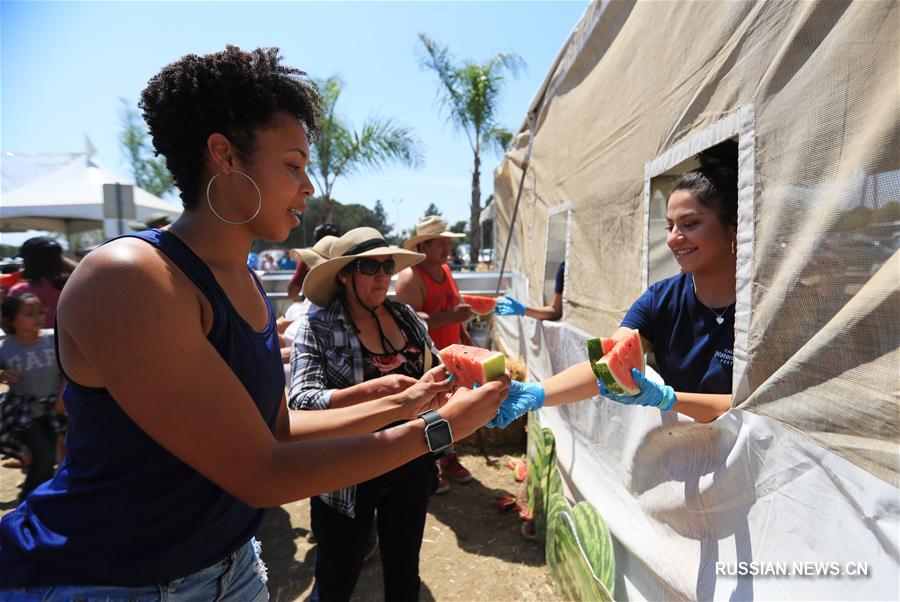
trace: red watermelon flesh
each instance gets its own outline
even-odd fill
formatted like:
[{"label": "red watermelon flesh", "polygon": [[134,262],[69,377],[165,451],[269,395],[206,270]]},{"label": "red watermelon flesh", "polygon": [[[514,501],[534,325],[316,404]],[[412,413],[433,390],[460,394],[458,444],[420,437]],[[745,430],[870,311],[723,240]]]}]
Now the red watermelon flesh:
[{"label": "red watermelon flesh", "polygon": [[602,337],[600,338],[602,349],[602,354],[604,355],[610,352],[614,348],[616,343],[614,339],[610,338]]},{"label": "red watermelon flesh", "polygon": [[[618,341],[612,349],[606,352],[606,340],[602,340],[605,353],[600,360],[591,359],[591,364],[597,377],[602,380],[609,391],[621,395],[637,395],[641,390],[634,381],[631,370],[636,368],[643,373],[645,369],[645,363],[641,340],[637,330],[633,330],[629,335]],[[589,356],[592,347],[589,343]]]},{"label": "red watermelon flesh", "polygon": [[463,387],[472,388],[475,382],[482,384],[500,378],[505,372],[505,357],[502,353],[481,348],[457,344],[453,344],[440,351],[440,357],[448,372],[454,375],[456,384]]},{"label": "red watermelon flesh", "polygon": [[486,315],[493,312],[497,302],[497,298],[478,295],[469,295],[463,294],[461,297],[462,302],[471,306],[473,312],[477,315]]}]

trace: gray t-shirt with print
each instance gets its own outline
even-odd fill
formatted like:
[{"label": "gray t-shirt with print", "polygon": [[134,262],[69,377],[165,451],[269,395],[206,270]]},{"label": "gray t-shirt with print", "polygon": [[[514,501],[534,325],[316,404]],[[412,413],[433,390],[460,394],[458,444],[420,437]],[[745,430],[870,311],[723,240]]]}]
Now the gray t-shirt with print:
[{"label": "gray t-shirt with print", "polygon": [[0,342],[0,367],[4,370],[12,369],[19,372],[19,378],[17,382],[10,384],[10,392],[16,395],[42,397],[54,395],[58,393],[60,386],[60,372],[56,357],[54,332],[43,332],[41,337],[33,343],[28,345],[21,345],[10,336]]}]

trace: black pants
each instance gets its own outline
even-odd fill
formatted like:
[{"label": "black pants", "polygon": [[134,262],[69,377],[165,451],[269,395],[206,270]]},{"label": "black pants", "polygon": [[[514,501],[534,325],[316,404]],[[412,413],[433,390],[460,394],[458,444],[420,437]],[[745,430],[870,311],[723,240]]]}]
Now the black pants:
[{"label": "black pants", "polygon": [[53,475],[53,468],[56,457],[56,434],[47,415],[31,422],[25,430],[19,432],[18,436],[31,454],[31,462],[27,470],[26,478],[22,486],[22,491],[20,495],[22,499],[40,484],[50,479]]},{"label": "black pants", "polygon": [[355,588],[361,569],[368,536],[376,510],[380,552],[385,588],[385,602],[418,600],[420,584],[418,565],[429,497],[436,487],[437,472],[432,456],[427,454],[401,467],[356,486],[355,517],[351,518],[335,510],[316,497],[311,499],[311,522],[317,545],[316,568],[316,581],[311,597],[311,601],[332,602],[349,600]]}]

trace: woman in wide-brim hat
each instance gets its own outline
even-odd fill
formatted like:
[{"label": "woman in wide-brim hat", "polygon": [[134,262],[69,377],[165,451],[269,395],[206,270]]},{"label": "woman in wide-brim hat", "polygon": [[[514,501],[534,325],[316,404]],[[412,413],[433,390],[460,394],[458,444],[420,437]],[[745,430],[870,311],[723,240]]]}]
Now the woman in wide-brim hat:
[{"label": "woman in wide-brim hat", "polygon": [[[334,241],[338,240],[338,236],[326,235],[311,247],[303,248],[295,248],[290,250],[290,257],[295,260],[302,269],[295,273],[289,285],[288,294],[292,298],[299,294],[299,290],[310,270],[319,264],[329,259],[331,246]],[[308,299],[302,298],[293,303],[286,309],[283,319],[279,319],[279,324],[284,324],[281,343],[283,361],[285,365],[286,382],[290,382],[290,370],[289,361],[291,348],[299,327],[299,318],[310,311],[314,306]],[[290,287],[296,287],[297,292],[293,295]],[[299,280],[298,284],[294,284],[294,280]]]},{"label": "woman in wide-brim hat", "polygon": [[[331,245],[331,258],[313,268],[304,281],[303,294],[319,308],[302,317],[291,359],[292,373],[289,405],[294,409],[313,410],[342,407],[387,394],[434,374],[428,370],[438,363],[437,352],[424,324],[409,306],[386,299],[392,274],[423,259],[424,255],[388,245],[378,230],[362,227],[349,231]],[[377,478],[311,499],[311,523],[317,542],[315,590],[319,599],[350,599],[362,565],[373,520],[377,520],[387,600],[416,600],[420,586],[418,561],[429,497],[437,484],[437,469],[429,453]]]},{"label": "woman in wide-brim hat", "polygon": [[295,301],[302,298],[301,294],[303,282],[311,269],[320,263],[330,258],[330,250],[332,243],[339,238],[334,235],[325,235],[311,247],[305,248],[295,248],[290,250],[290,257],[298,264],[288,285],[288,297]]},{"label": "woman in wide-brim hat", "polygon": [[311,247],[291,249],[289,254],[292,259],[296,261],[302,261],[311,269],[319,264],[329,259],[331,247],[334,241],[338,240],[338,236],[326,235]]}]

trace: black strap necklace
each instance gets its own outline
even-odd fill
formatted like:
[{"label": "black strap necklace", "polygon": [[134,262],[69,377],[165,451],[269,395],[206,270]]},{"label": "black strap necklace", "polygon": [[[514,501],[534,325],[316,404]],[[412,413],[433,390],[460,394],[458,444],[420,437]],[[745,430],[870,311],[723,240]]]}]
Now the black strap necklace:
[{"label": "black strap necklace", "polygon": [[[359,305],[368,311],[374,320],[376,324],[381,342],[384,350],[384,354],[395,354],[400,352],[400,349],[395,348],[383,331],[381,323],[377,315],[376,311],[379,306],[374,308],[370,308],[364,304],[359,296],[351,276],[350,284]],[[347,312],[357,334],[360,334],[360,330],[353,319],[349,312]],[[405,342],[405,334],[404,339]]]}]

